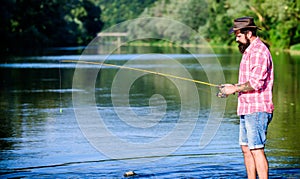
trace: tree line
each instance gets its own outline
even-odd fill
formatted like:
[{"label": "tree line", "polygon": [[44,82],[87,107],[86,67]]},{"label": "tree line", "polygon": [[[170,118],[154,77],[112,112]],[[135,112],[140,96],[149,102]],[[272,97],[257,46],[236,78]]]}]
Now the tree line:
[{"label": "tree line", "polygon": [[148,16],[153,17],[165,17],[177,20],[189,26],[195,30],[212,44],[218,44],[231,45],[235,39],[229,36],[227,32],[232,25],[234,18],[245,16],[250,16],[254,17],[257,25],[263,29],[258,33],[262,38],[266,39],[272,46],[282,48],[287,48],[300,42],[300,0],[250,0],[246,1],[226,0],[222,1],[218,0],[145,0],[141,1],[137,0],[2,0],[0,8],[0,32],[2,36],[0,47],[3,52],[15,48],[25,48],[29,47],[36,48],[70,46],[87,45],[96,35],[100,31],[118,23],[131,19]]},{"label": "tree line", "polygon": [[63,46],[71,46],[84,44],[94,38],[96,33],[100,31],[103,25],[101,18],[101,9],[91,1],[71,0],[17,0],[13,1],[9,0],[5,0],[1,2],[0,11],[0,18],[1,28],[0,32],[2,36],[1,45],[1,49],[5,50],[13,48],[24,48],[28,47],[39,48]]},{"label": "tree line", "polygon": [[262,29],[257,34],[270,43],[271,47],[284,48],[288,48],[293,45],[300,43],[300,0],[259,0],[261,1],[253,0],[242,1],[230,0],[223,0],[225,1],[217,0],[157,0],[152,7],[145,10],[142,15],[145,16],[167,17],[178,20],[199,32],[199,34],[205,38],[213,44],[217,44],[230,45],[234,42],[234,38],[230,38],[228,34],[230,27],[232,27],[234,19],[239,17],[250,16],[254,17],[257,26],[258,26]]}]

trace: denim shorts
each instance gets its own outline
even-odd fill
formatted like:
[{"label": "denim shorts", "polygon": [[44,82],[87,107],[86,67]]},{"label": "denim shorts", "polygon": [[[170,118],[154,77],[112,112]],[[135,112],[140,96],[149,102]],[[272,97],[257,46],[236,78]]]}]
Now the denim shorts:
[{"label": "denim shorts", "polygon": [[257,112],[252,114],[242,115],[240,117],[240,123],[239,144],[242,145],[248,145],[249,149],[253,149],[264,148],[266,141],[267,130],[268,126],[272,119],[273,115],[274,114],[263,112]]}]

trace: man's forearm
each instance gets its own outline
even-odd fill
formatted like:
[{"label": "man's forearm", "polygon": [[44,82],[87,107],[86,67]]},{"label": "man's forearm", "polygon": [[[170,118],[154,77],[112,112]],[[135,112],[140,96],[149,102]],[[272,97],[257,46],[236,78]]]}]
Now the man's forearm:
[{"label": "man's forearm", "polygon": [[243,84],[238,84],[234,85],[236,86],[236,91],[239,92],[249,92],[254,90],[254,88],[252,88],[249,82],[249,81]]}]

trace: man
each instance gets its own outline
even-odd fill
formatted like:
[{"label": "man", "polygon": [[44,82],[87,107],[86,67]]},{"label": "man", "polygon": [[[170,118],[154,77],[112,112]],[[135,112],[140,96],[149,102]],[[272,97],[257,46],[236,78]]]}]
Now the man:
[{"label": "man", "polygon": [[256,26],[252,17],[243,17],[234,20],[234,26],[230,29],[230,33],[235,32],[236,40],[239,44],[239,50],[243,55],[240,64],[238,84],[233,85],[231,84],[224,84],[220,86],[220,90],[223,95],[227,96],[231,94],[238,93],[238,107],[237,112],[240,117],[240,128],[239,141],[244,156],[244,160],[247,172],[248,178],[256,178],[257,173],[260,179],[268,178],[268,162],[264,152],[264,147],[266,140],[266,136],[268,125],[272,119],[273,107],[272,97],[273,79],[273,66],[271,54],[268,48],[260,39],[256,34],[258,27]]}]

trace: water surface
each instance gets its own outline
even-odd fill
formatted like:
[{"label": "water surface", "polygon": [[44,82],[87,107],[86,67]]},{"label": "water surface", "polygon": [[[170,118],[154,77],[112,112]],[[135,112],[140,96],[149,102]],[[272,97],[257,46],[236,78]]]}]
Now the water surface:
[{"label": "water surface", "polygon": [[[238,129],[239,121],[236,115],[236,96],[217,100],[226,100],[226,110],[216,134],[207,146],[203,148],[199,146],[212,106],[211,96],[217,91],[213,88],[203,85],[197,85],[198,96],[194,97],[195,101],[200,101],[197,117],[188,118],[184,121],[178,120],[183,110],[189,114],[196,111],[192,102],[191,108],[183,109],[181,97],[189,96],[188,84],[179,87],[170,79],[152,74],[145,74],[136,79],[132,84],[129,91],[129,99],[130,109],[145,120],[135,121],[121,121],[112,100],[114,94],[116,100],[123,101],[123,96],[116,93],[112,94],[112,85],[115,77],[120,70],[112,67],[106,67],[89,64],[63,63],[63,60],[80,60],[80,53],[68,49],[55,51],[48,54],[29,56],[20,56],[2,60],[7,62],[0,64],[1,76],[0,114],[1,118],[0,133],[0,175],[4,178],[22,177],[32,178],[122,178],[126,171],[134,170],[139,178],[246,178],[242,155],[238,143]],[[273,54],[275,70],[274,97],[275,108],[273,121],[270,125],[266,150],[270,165],[270,178],[300,178],[300,147],[297,139],[300,134],[298,129],[300,112],[299,105],[299,96],[300,58],[279,52]],[[180,133],[173,137],[171,141],[144,149],[144,153],[140,153],[135,150],[126,151],[122,150],[123,146],[111,149],[116,157],[112,158],[105,153],[97,150],[82,133],[82,127],[78,124],[73,96],[77,94],[94,96],[96,109],[101,116],[107,128],[112,133],[123,141],[137,145],[160,141],[174,129],[176,125],[195,125],[188,138],[176,150],[165,155],[160,155],[159,151],[173,148],[182,137]],[[105,62],[122,65],[133,59],[137,60],[131,67],[149,70],[155,70],[178,74],[179,67],[184,67],[195,80],[207,81],[208,77],[204,69],[216,70],[215,66],[200,66],[195,58],[181,49],[151,49],[151,53],[165,54],[163,56],[149,55],[145,56],[141,54],[150,53],[146,49],[127,48],[120,54],[111,55]],[[199,59],[206,60],[213,58],[218,58],[223,70],[225,78],[228,83],[233,83],[237,81],[239,62],[241,56],[238,52],[227,49],[216,49],[214,54],[200,53],[196,55]],[[81,88],[73,88],[75,68],[95,72],[100,70],[94,83],[87,79],[83,84],[94,84],[93,89]],[[183,66],[162,63],[162,59],[174,59]],[[89,119],[94,118],[91,113],[92,108],[88,106],[83,114]],[[96,55],[88,58],[92,61],[105,57]],[[103,139],[101,144],[109,146],[109,141]],[[95,126],[86,124],[92,131]],[[125,106],[118,106],[119,110]],[[101,130],[94,133],[101,133]]]}]

